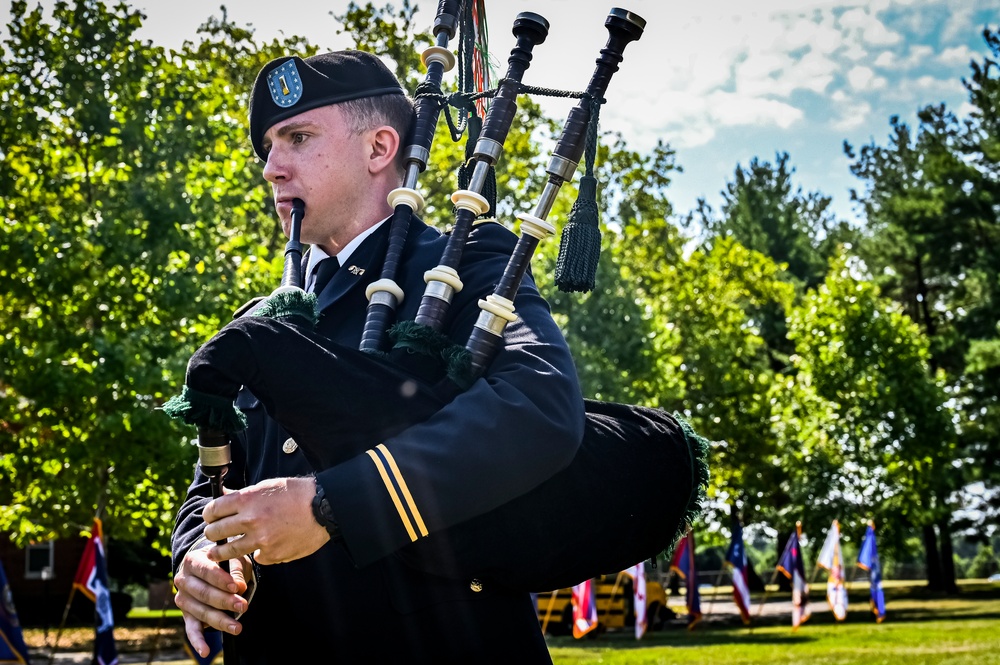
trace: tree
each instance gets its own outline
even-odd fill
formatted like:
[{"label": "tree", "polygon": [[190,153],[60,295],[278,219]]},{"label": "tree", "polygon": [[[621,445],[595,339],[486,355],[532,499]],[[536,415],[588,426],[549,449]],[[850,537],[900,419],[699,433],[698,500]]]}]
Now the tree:
[{"label": "tree", "polygon": [[953,483],[955,447],[941,377],[930,374],[927,339],[898,305],[881,296],[876,286],[866,279],[857,259],[844,254],[833,261],[824,285],[809,293],[789,314],[789,337],[795,343],[794,373],[775,385],[773,396],[784,408],[774,426],[779,438],[781,466],[788,475],[782,484],[808,524],[823,524],[837,518],[860,534],[869,518],[879,520],[880,542],[888,551],[902,553],[911,528],[936,523],[955,508],[939,501]]},{"label": "tree", "polygon": [[[851,170],[865,181],[865,192],[852,194],[867,215],[869,232],[858,248],[885,293],[898,301],[927,334],[931,345],[930,371],[945,370],[957,407],[958,425],[948,438],[960,437],[964,450],[955,460],[966,472],[966,480],[985,480],[994,485],[1000,478],[981,463],[994,459],[998,432],[989,424],[995,421],[996,398],[983,382],[995,373],[990,349],[997,343],[1000,308],[1000,193],[998,186],[997,115],[998,88],[995,62],[986,57],[982,65],[972,62],[973,76],[966,84],[973,110],[968,119],[960,120],[942,105],[924,107],[918,114],[919,125],[914,130],[894,117],[888,146],[882,147],[872,143],[856,151],[846,144],[847,155],[856,160]],[[937,588],[954,588],[950,517],[943,516],[936,526],[924,526],[930,584]],[[984,34],[988,46],[998,55],[998,36],[988,30]],[[946,494],[960,489],[961,482],[938,490]],[[939,503],[947,504],[948,496],[938,496]]]},{"label": "tree", "polygon": [[774,164],[753,157],[748,168],[737,165],[734,180],[726,184],[720,216],[716,218],[704,200],[700,200],[697,214],[707,236],[731,236],[746,247],[768,256],[777,263],[787,265],[786,270],[795,282],[808,289],[821,283],[826,270],[826,261],[837,241],[843,241],[844,224],[838,225],[829,209],[830,198],[818,192],[803,193],[801,186],[793,191],[792,177],[795,170],[789,166],[789,153],[778,153]]},{"label": "tree", "polygon": [[136,540],[153,530],[162,549],[196,454],[185,437],[157,408],[181,382],[188,355],[260,284],[273,284],[269,235],[273,237],[268,195],[246,145],[245,101],[234,94],[234,83],[246,81],[276,49],[252,47],[249,34],[221,21],[206,25],[209,38],[174,55],[134,38],[143,16],[121,5],[110,9],[98,0],[56,3],[50,24],[23,2],[14,2],[3,54],[3,116],[0,120],[0,192],[5,220],[0,232],[0,438],[3,450],[0,525],[19,541],[76,535],[98,513],[114,537]]}]

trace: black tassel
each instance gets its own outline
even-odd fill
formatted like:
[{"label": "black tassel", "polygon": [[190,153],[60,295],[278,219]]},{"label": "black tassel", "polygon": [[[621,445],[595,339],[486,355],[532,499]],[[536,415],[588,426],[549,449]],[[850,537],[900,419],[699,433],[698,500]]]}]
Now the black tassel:
[{"label": "black tassel", "polygon": [[597,187],[594,166],[596,161],[600,104],[604,100],[590,99],[590,115],[585,152],[586,174],[581,178],[578,197],[571,210],[568,222],[563,229],[555,273],[556,286],[563,292],[588,292],[594,290],[601,247],[601,234],[599,226],[599,211],[596,199]]},{"label": "black tassel", "polygon": [[601,248],[601,234],[599,226],[598,205],[596,199],[597,179],[588,175],[581,177],[579,195],[572,208],[568,221],[563,230],[555,274],[556,284],[562,292],[588,292],[594,289]]}]

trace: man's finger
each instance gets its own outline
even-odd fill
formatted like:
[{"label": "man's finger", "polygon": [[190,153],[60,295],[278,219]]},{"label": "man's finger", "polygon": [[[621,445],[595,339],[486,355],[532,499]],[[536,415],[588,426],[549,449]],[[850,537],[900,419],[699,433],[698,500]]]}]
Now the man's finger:
[{"label": "man's finger", "polygon": [[237,514],[239,501],[239,492],[232,491],[226,493],[221,497],[214,499],[207,504],[203,510],[203,518],[206,523],[210,524],[228,516]]},{"label": "man's finger", "polygon": [[202,623],[188,614],[183,614],[186,635],[191,646],[198,655],[204,658],[208,656],[209,652],[209,647],[204,639]]},{"label": "man's finger", "polygon": [[230,573],[237,585],[237,589],[236,593],[243,594],[247,588],[246,575],[243,567],[246,559],[240,558],[239,559],[230,559]]}]

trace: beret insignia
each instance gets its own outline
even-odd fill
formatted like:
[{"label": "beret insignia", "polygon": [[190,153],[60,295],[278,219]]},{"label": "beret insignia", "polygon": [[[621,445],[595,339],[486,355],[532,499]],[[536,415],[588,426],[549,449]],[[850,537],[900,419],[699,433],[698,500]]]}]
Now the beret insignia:
[{"label": "beret insignia", "polygon": [[302,81],[294,60],[291,59],[267,74],[267,81],[269,90],[274,103],[280,107],[285,108],[292,106],[301,99],[303,91]]}]

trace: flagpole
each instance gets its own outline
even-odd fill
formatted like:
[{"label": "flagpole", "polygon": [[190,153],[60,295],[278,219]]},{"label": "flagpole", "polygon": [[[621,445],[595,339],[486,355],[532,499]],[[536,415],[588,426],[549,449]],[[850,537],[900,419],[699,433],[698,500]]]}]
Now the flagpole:
[{"label": "flagpole", "polygon": [[152,665],[155,657],[158,653],[160,647],[162,628],[165,621],[170,596],[168,595],[164,600],[161,607],[161,613],[154,636],[154,642],[147,661],[147,665]]},{"label": "flagpole", "polygon": [[[666,575],[661,578],[661,585],[664,590],[664,605],[669,608],[669,602],[673,594],[670,590],[670,586],[673,580],[675,573],[669,566],[669,561]],[[679,597],[679,590],[678,592],[678,599]]]},{"label": "flagpole", "polygon": [[[764,595],[758,608],[757,619],[761,617],[763,610],[770,593],[770,587],[775,585],[779,571],[776,563],[770,582],[765,585]],[[750,632],[752,632],[753,623],[750,623]]]},{"label": "flagpole", "polygon": [[65,624],[67,620],[73,598],[76,591],[76,587],[74,584],[71,588],[70,595],[65,607],[60,624],[58,628],[48,661],[49,665],[52,665]]},{"label": "flagpole", "polygon": [[542,624],[541,631],[544,635],[545,633],[552,614],[552,610],[558,594],[559,590],[560,589],[556,589],[551,592],[549,603]]},{"label": "flagpole", "polygon": [[[775,565],[770,582],[766,584],[763,598],[758,608],[757,618],[759,619],[762,615],[763,609],[769,595],[771,586],[775,585],[779,571],[781,555],[779,555],[778,560]],[[797,521],[797,529],[801,523]],[[751,625],[751,631],[752,629],[752,623]]]},{"label": "flagpole", "polygon": [[[804,565],[804,556],[801,543],[802,537],[802,525],[801,520],[796,522],[796,541],[798,552],[799,563]],[[793,632],[797,631],[801,624],[809,618],[808,614],[801,618],[796,626],[794,622],[796,609],[795,601],[795,594],[794,573],[792,583],[793,591],[793,612],[792,616],[793,624]],[[803,591],[805,595],[804,601],[800,594],[799,610],[801,614],[801,607],[808,607],[809,599],[809,593],[808,584],[805,584],[804,573],[803,569],[802,574],[804,587]]]},{"label": "flagpole", "polygon": [[624,573],[619,571],[616,578],[609,597],[609,613],[610,611],[610,607],[619,588],[622,577]]},{"label": "flagpole", "polygon": [[704,614],[707,615],[712,613],[711,611],[715,601],[719,585],[721,584],[721,580],[725,572],[725,564],[724,562],[722,568],[720,568],[719,572],[713,587],[712,597],[711,598],[707,609]]}]

